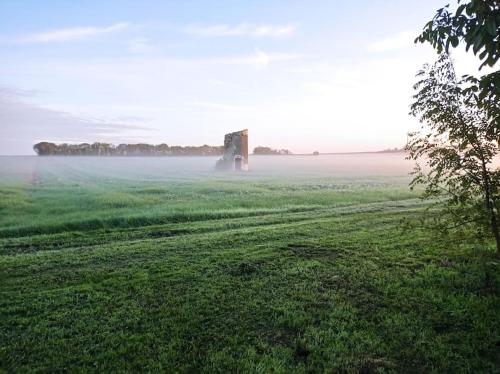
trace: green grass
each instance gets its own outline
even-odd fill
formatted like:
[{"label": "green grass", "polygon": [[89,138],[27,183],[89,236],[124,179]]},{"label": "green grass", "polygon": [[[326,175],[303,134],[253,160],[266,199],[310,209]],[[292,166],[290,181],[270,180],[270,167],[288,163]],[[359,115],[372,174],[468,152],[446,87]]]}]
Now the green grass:
[{"label": "green grass", "polygon": [[[120,177],[82,170],[43,168],[31,182],[10,181],[0,184],[0,372],[116,371],[247,372],[392,372],[500,372],[500,318],[499,271],[488,248],[435,236],[417,228],[402,232],[400,220],[422,216],[423,204],[406,186],[407,178],[341,177],[316,176],[274,177],[262,175],[216,175],[149,180]],[[485,276],[485,262],[493,269],[491,278]]]}]

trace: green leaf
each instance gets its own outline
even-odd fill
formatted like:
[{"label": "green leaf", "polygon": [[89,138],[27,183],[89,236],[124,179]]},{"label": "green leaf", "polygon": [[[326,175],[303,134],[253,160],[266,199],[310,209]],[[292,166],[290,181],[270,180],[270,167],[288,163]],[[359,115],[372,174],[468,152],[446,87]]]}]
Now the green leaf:
[{"label": "green leaf", "polygon": [[457,16],[461,15],[466,7],[466,4],[463,4],[461,5],[457,8],[456,15]]},{"label": "green leaf", "polygon": [[496,34],[496,26],[495,19],[493,18],[489,18],[486,22],[487,29],[490,34],[490,35],[495,36]]},{"label": "green leaf", "polygon": [[479,31],[474,39],[473,50],[474,54],[475,54],[480,50],[483,45],[482,44],[483,36]]}]

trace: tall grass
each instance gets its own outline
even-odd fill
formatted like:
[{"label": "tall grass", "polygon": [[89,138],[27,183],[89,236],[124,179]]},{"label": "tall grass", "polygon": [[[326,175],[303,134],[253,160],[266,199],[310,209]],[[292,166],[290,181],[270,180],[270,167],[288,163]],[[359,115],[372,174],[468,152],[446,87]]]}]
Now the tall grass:
[{"label": "tall grass", "polygon": [[354,176],[300,175],[281,177],[254,174],[238,175],[180,175],[145,179],[133,172],[120,174],[90,169],[91,159],[77,163],[56,159],[52,165],[46,163],[37,169],[35,178],[18,181],[6,177],[0,184],[0,372],[51,372],[68,371],[101,372],[497,372],[500,367],[498,348],[500,341],[500,274],[486,245],[433,236],[419,227],[404,231],[401,227],[402,218],[416,220],[424,214],[417,192],[408,191],[406,176],[371,177],[366,175]]}]

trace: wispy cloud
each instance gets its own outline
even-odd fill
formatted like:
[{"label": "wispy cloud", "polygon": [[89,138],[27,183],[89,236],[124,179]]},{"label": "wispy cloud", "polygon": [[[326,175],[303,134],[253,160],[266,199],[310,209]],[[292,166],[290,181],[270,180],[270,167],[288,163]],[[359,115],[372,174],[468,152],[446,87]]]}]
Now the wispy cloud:
[{"label": "wispy cloud", "polygon": [[206,37],[217,37],[238,36],[261,37],[283,37],[290,36],[296,32],[296,26],[292,24],[278,25],[258,25],[246,23],[242,23],[234,26],[224,24],[214,25],[189,25],[182,29],[187,34]]},{"label": "wispy cloud", "polygon": [[119,31],[128,27],[129,23],[120,22],[104,27],[78,27],[58,29],[40,32],[27,35],[16,40],[19,42],[32,43],[69,42],[91,38],[100,35]]},{"label": "wispy cloud", "polygon": [[112,122],[98,119],[77,117],[65,112],[39,106],[26,100],[27,96],[20,90],[0,86],[0,135],[0,154],[29,154],[33,144],[38,141],[45,140],[53,141],[88,142],[103,139],[114,142],[116,138],[124,136],[128,133],[141,133],[153,130],[142,125],[119,122]]},{"label": "wispy cloud", "polygon": [[129,52],[133,54],[146,54],[156,52],[158,51],[158,48],[150,43],[150,39],[142,37],[138,37],[136,38],[130,39],[126,44]]},{"label": "wispy cloud", "polygon": [[186,61],[194,64],[205,65],[209,64],[232,65],[248,65],[259,69],[268,67],[272,63],[294,60],[300,58],[300,55],[277,53],[268,53],[256,48],[253,54],[237,56],[230,56],[226,57],[205,59]]},{"label": "wispy cloud", "polygon": [[395,35],[376,41],[375,41],[368,45],[368,51],[373,52],[382,52],[396,50],[405,48],[409,47],[413,45],[413,41],[416,37],[416,33],[409,31],[403,31]]},{"label": "wispy cloud", "polygon": [[233,105],[219,103],[206,101],[195,101],[190,104],[195,107],[213,110],[223,111],[240,112],[245,112],[243,111],[249,112],[255,110],[255,108],[249,106]]}]

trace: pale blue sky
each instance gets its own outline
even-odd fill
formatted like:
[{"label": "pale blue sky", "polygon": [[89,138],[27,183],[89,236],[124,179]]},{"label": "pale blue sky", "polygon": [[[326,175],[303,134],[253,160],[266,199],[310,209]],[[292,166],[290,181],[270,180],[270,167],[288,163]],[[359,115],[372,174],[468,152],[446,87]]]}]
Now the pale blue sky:
[{"label": "pale blue sky", "polygon": [[[324,152],[374,150],[404,145],[407,132],[416,122],[407,116],[414,74],[424,62],[431,62],[435,55],[429,47],[413,45],[412,40],[423,26],[446,0],[313,1],[53,1],[0,0],[0,154],[30,154],[32,144],[41,140],[73,142],[93,141],[167,143],[173,145],[221,144],[224,133],[245,128],[250,130],[250,146],[265,145],[300,152]],[[474,65],[469,62],[463,62],[464,70]]]}]

